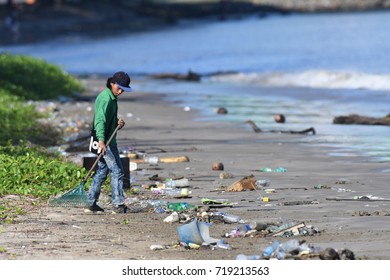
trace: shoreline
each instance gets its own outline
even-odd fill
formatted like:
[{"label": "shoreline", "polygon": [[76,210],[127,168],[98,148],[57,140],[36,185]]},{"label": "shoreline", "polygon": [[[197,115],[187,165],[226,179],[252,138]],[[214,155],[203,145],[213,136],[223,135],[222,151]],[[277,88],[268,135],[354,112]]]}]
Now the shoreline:
[{"label": "shoreline", "polygon": [[[390,228],[387,217],[390,201],[353,200],[353,197],[372,195],[385,198],[388,194],[388,175],[374,171],[383,165],[376,163],[356,162],[354,158],[336,158],[328,156],[325,150],[293,143],[295,138],[301,136],[282,134],[256,134],[231,123],[193,122],[198,113],[192,110],[188,111],[162,100],[159,95],[138,91],[119,97],[119,115],[125,116],[126,125],[118,135],[118,148],[132,147],[159,158],[185,156],[189,158],[189,162],[147,164],[139,162],[137,171],[131,172],[140,188],[141,192],[130,197],[168,200],[160,196],[151,196],[150,190],[141,187],[154,183],[151,177],[156,176],[165,178],[184,177],[189,179],[189,189],[192,193],[189,199],[167,199],[172,202],[186,202],[198,206],[202,198],[227,200],[234,203],[233,207],[210,209],[210,213],[220,211],[238,216],[247,223],[255,221],[266,223],[295,222],[313,226],[319,230],[319,234],[284,237],[259,236],[228,238],[223,236],[239,225],[213,221],[210,227],[210,237],[218,239],[222,238],[231,246],[232,250],[210,248],[188,249],[172,246],[179,240],[178,227],[186,222],[167,223],[163,221],[170,213],[143,212],[113,215],[110,210],[108,194],[103,195],[100,204],[107,210],[101,214],[87,213],[78,208],[55,208],[44,205],[40,207],[30,207],[31,211],[17,219],[15,224],[3,225],[0,237],[0,247],[6,248],[6,253],[0,253],[0,258],[32,260],[66,259],[159,260],[232,260],[240,253],[249,255],[260,254],[273,241],[285,242],[292,239],[305,240],[308,244],[337,250],[350,249],[358,259],[390,260]],[[225,189],[238,180],[253,174],[257,179],[270,179],[270,187],[275,190],[270,193],[258,190],[263,197],[268,196],[269,202],[262,202],[257,191],[230,192]],[[106,80],[100,78],[83,80],[90,90],[86,95],[90,97],[96,95]],[[233,177],[221,179],[222,170],[211,170],[214,162],[222,162],[224,166],[223,172],[230,173]],[[260,168],[272,168],[284,167],[288,172],[261,172]],[[80,114],[92,102],[79,102]],[[161,245],[164,249],[155,251],[149,248],[153,245]],[[328,199],[339,197],[340,201]],[[24,232],[35,232],[28,236]]]}]

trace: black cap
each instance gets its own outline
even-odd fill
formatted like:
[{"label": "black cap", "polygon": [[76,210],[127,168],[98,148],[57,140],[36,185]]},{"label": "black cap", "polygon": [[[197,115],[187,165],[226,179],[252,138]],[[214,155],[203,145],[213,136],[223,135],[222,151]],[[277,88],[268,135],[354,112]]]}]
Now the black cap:
[{"label": "black cap", "polygon": [[133,89],[129,86],[130,84],[130,78],[128,74],[122,71],[115,73],[112,78],[115,83],[123,90],[129,92],[133,91],[131,90]]}]

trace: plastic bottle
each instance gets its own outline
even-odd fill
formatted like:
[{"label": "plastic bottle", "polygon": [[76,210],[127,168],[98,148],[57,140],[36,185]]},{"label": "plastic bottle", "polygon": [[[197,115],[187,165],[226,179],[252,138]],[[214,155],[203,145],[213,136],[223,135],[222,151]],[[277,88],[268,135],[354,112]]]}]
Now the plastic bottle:
[{"label": "plastic bottle", "polygon": [[184,202],[180,202],[176,203],[168,203],[168,209],[175,211],[180,211],[188,209],[195,207],[194,206],[188,203]]},{"label": "plastic bottle", "polygon": [[270,180],[264,179],[259,179],[261,180],[257,180],[255,184],[257,189],[261,189],[265,187],[268,187],[270,184]]},{"label": "plastic bottle", "polygon": [[225,213],[221,213],[222,216],[225,223],[237,223],[242,219],[238,216],[234,215]]},{"label": "plastic bottle", "polygon": [[287,172],[287,169],[286,169],[282,167],[279,167],[275,169],[274,168],[273,172]]},{"label": "plastic bottle", "polygon": [[217,248],[229,250],[233,250],[232,249],[231,245],[230,245],[226,243],[225,243],[223,239],[219,239],[221,240],[218,240],[215,246]]},{"label": "plastic bottle", "polygon": [[236,260],[259,260],[260,258],[260,256],[258,255],[250,255],[240,254],[236,256]]},{"label": "plastic bottle", "polygon": [[191,192],[190,190],[189,192],[187,188],[180,188],[172,189],[168,188],[170,189],[163,189],[163,194],[172,197],[189,197],[187,196],[192,193]]},{"label": "plastic bottle", "polygon": [[292,239],[285,242],[280,245],[281,249],[283,249],[283,251],[290,253],[290,252],[295,250],[299,250],[300,245],[298,241],[296,239]]},{"label": "plastic bottle", "polygon": [[263,251],[263,256],[266,258],[270,258],[272,255],[278,248],[280,244],[280,242],[279,241],[275,241]]},{"label": "plastic bottle", "polygon": [[176,180],[170,179],[165,182],[165,186],[168,187],[174,188],[177,187],[185,187],[189,186],[189,183],[187,178],[183,178]]},{"label": "plastic bottle", "polygon": [[156,165],[158,163],[159,159],[158,157],[152,156],[147,156],[144,158],[144,162],[147,163],[151,164],[152,165]]}]

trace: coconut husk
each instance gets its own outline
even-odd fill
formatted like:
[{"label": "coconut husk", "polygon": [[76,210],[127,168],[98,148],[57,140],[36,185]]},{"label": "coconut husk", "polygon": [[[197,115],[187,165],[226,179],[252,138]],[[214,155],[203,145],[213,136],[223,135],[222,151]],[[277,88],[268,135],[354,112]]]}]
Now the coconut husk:
[{"label": "coconut husk", "polygon": [[230,185],[227,189],[228,192],[234,192],[250,190],[255,190],[256,188],[256,180],[253,174],[249,176],[247,176],[237,181]]}]

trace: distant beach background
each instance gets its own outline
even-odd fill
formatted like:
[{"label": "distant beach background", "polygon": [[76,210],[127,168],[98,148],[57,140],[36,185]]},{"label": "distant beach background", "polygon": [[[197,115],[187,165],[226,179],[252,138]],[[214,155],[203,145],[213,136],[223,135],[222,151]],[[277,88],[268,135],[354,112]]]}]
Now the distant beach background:
[{"label": "distant beach background", "polygon": [[[313,126],[318,134],[293,138],[304,145],[316,145],[319,149],[325,146],[330,148],[330,155],[336,157],[350,156],[362,161],[390,162],[390,126],[368,125],[337,125],[332,123],[335,116],[356,114],[373,117],[384,117],[390,113],[390,60],[389,56],[390,42],[388,31],[390,27],[390,11],[368,12],[273,15],[265,17],[249,17],[224,21],[185,21],[168,29],[138,33],[131,33],[104,39],[88,39],[78,36],[69,36],[41,43],[12,46],[0,46],[0,51],[35,56],[57,64],[70,73],[80,75],[88,74],[110,75],[119,69],[127,71],[133,78],[133,87],[135,91],[163,93],[178,106],[199,110],[201,116],[196,121],[234,122],[252,131],[244,122],[249,119],[253,121],[264,130],[278,129],[299,131]],[[159,73],[177,73],[186,74],[190,70],[203,76],[200,82],[151,79],[149,75]],[[283,124],[274,122],[273,116],[280,113],[286,116],[287,121]],[[228,109],[228,114],[222,115],[215,113],[220,106]],[[383,172],[389,172],[388,167],[384,167]]]}]

